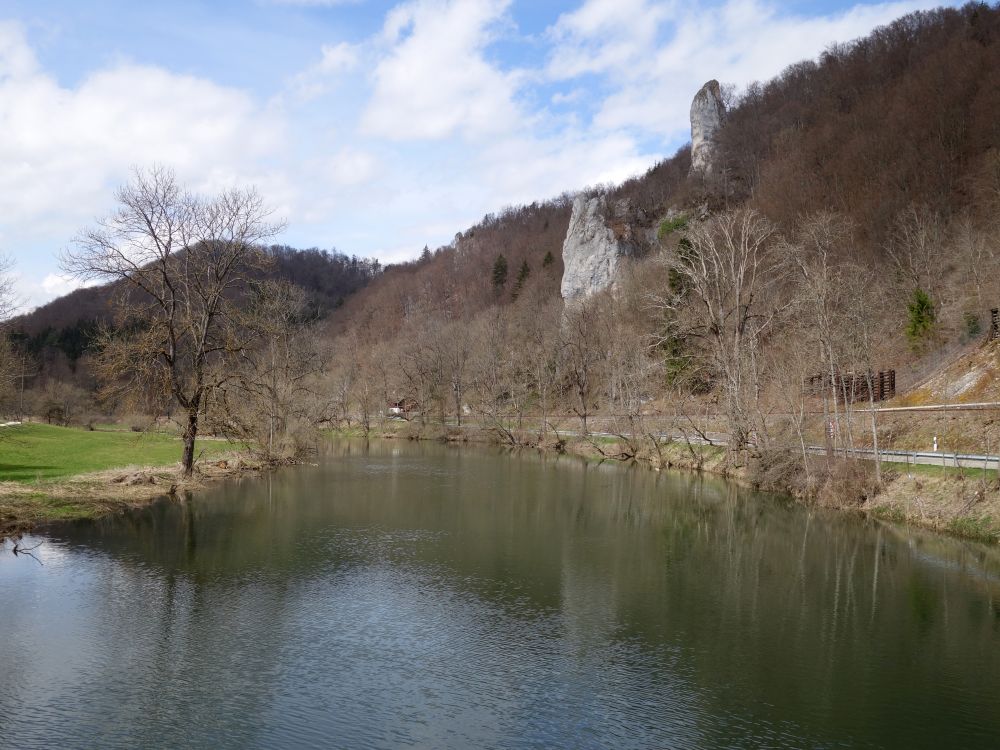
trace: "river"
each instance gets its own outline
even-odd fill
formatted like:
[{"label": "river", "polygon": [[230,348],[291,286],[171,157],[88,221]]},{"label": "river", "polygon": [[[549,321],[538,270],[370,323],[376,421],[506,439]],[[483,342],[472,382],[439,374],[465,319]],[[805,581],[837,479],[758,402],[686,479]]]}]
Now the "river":
[{"label": "river", "polygon": [[163,501],[125,516],[54,527],[27,541],[39,559],[0,553],[0,747],[21,748],[517,748],[1000,747],[1000,553],[984,546],[800,506],[716,480],[557,457],[423,443],[339,441],[329,444],[318,465],[225,483],[183,502]]}]

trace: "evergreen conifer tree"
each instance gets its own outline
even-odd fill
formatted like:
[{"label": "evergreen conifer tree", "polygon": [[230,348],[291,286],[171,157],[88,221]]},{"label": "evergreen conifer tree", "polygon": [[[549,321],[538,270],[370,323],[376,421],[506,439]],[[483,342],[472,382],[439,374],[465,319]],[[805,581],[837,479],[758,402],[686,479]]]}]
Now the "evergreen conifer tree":
[{"label": "evergreen conifer tree", "polygon": [[492,270],[492,282],[494,287],[498,289],[502,288],[506,284],[508,273],[508,266],[506,258],[503,254],[498,254]]}]

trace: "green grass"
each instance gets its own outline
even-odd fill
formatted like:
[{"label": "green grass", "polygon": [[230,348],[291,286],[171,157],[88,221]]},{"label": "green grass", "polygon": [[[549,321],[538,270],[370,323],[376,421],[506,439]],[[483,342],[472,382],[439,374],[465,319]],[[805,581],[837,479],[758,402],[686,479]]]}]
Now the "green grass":
[{"label": "green grass", "polygon": [[[102,432],[32,423],[3,429],[0,439],[0,481],[28,482],[63,478],[80,474],[132,465],[151,466],[163,466],[179,462],[182,448],[181,441],[175,436],[159,433]],[[208,455],[220,453],[230,446],[224,441],[199,441],[195,451]]]},{"label": "green grass", "polygon": [[[109,422],[105,423],[98,423],[96,422],[91,425],[94,431],[109,432],[135,432],[129,424],[119,422],[113,423]],[[150,432],[172,434],[179,434],[179,431],[173,423],[166,425],[157,424],[155,425],[143,425],[143,429],[138,432]]]},{"label": "green grass", "polygon": [[948,525],[949,531],[960,536],[984,542],[996,543],[1000,536],[992,518],[986,517],[975,518],[971,517],[960,517],[950,521]]},{"label": "green grass", "polygon": [[132,432],[131,428],[127,425],[122,423],[93,423],[92,426],[95,431],[110,432]]},{"label": "green grass", "polygon": [[883,520],[890,521],[896,523],[905,523],[906,519],[906,514],[902,508],[885,505],[873,507],[872,512],[874,516]]},{"label": "green grass", "polygon": [[661,240],[670,234],[677,231],[685,229],[687,225],[687,218],[684,216],[679,216],[672,219],[662,221],[658,229],[657,236]]},{"label": "green grass", "polygon": [[966,467],[943,466],[932,464],[907,464],[903,462],[893,462],[882,460],[882,466],[893,470],[901,474],[911,473],[915,475],[943,477],[957,477],[962,476],[969,479],[982,479],[991,480],[997,478],[998,472],[994,469],[985,470],[981,468]]},{"label": "green grass", "polygon": [[603,436],[591,435],[584,439],[594,443],[598,443],[604,445],[610,445],[622,442],[619,438],[610,436]]}]

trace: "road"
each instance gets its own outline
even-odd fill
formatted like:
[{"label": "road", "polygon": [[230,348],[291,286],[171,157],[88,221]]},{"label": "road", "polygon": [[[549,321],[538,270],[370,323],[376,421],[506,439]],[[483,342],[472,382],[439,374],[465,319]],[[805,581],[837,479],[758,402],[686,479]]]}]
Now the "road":
[{"label": "road", "polygon": [[[883,450],[879,450],[879,456],[882,461],[897,463],[983,469],[1000,471],[1000,456],[990,455],[955,453],[951,452]],[[722,446],[727,444],[726,434],[718,433],[707,433],[708,439],[674,433],[659,432],[655,436],[664,441],[671,440],[688,440],[692,443]],[[853,449],[847,454],[864,460],[874,460],[875,454],[872,449]],[[821,455],[826,453],[825,446],[807,446],[807,451],[813,454]],[[606,432],[590,432],[591,436],[614,438],[619,436]],[[561,430],[559,434],[580,436],[579,432],[571,430]]]}]

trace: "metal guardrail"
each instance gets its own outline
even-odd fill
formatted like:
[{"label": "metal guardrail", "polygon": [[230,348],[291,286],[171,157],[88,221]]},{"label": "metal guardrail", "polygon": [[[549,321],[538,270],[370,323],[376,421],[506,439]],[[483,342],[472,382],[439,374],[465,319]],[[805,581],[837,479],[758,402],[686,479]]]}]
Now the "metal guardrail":
[{"label": "metal guardrail", "polygon": [[[1000,402],[980,402],[976,403],[938,404],[912,406],[894,407],[876,407],[875,413],[905,412],[961,411],[966,410],[991,410],[996,409],[1000,410]],[[869,408],[858,408],[853,411],[869,413],[872,410]]]},{"label": "metal guardrail", "polygon": [[[877,453],[881,460],[889,460],[893,457],[906,459],[906,462],[921,465],[938,465],[943,467],[962,468],[1000,469],[1000,456],[980,454],[968,454],[952,452],[881,450]],[[847,453],[873,460],[876,453],[871,449],[852,449]]]},{"label": "metal guardrail", "polygon": [[[996,455],[933,451],[907,451],[891,449],[879,449],[878,455],[881,460],[897,463],[912,463],[916,465],[926,465],[959,468],[995,469],[1000,473],[1000,456]],[[646,433],[662,441],[680,440],[693,444],[725,447],[728,442],[722,433],[706,432],[708,440],[696,435],[677,432],[653,431]],[[875,454],[874,449],[854,448],[852,449],[836,449],[833,453],[844,456],[851,456],[867,460],[874,460]],[[618,438],[620,434],[597,429],[587,432],[590,437]],[[555,430],[560,435],[580,437],[582,433],[578,430],[569,428]],[[818,445],[806,446],[806,450],[815,455],[825,454],[828,448]],[[985,404],[961,405],[966,407],[987,406],[1000,409],[1000,402],[989,402]],[[611,418],[606,414],[593,420],[600,421]],[[538,429],[536,424],[527,429]],[[904,407],[923,409],[927,407]],[[455,422],[446,420],[447,425]],[[525,415],[526,420],[531,418]]]},{"label": "metal guardrail", "polygon": [[[955,468],[1000,469],[1000,456],[994,455],[935,451],[906,451],[890,449],[879,449],[878,456],[880,460],[896,463],[908,463]],[[654,434],[659,440],[685,440],[694,444],[725,446],[728,442],[723,438],[711,435],[709,441],[700,437],[659,432]],[[840,449],[833,451],[839,455],[874,460],[876,452],[872,449],[855,448],[853,449]],[[805,448],[812,454],[825,454],[827,449],[823,446],[810,445]],[[618,437],[613,433],[593,431],[589,434],[596,437]],[[577,431],[564,430],[562,434],[580,435]],[[892,461],[893,458],[901,458],[905,461]]]}]

